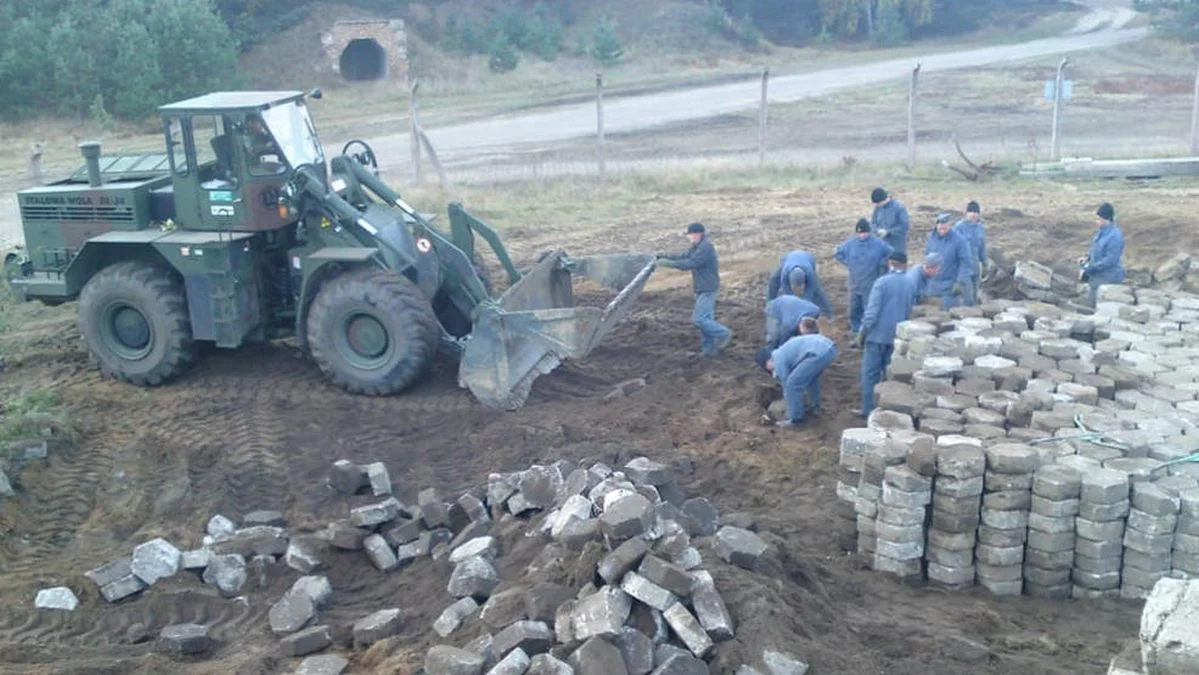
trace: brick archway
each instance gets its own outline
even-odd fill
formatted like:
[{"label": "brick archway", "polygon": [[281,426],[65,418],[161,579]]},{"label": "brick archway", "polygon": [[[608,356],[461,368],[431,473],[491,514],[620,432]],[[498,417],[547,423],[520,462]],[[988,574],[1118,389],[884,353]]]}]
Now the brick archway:
[{"label": "brick archway", "polygon": [[407,83],[409,73],[405,30],[403,20],[358,20],[336,22],[331,30],[320,36],[331,70],[349,81],[389,80]]}]

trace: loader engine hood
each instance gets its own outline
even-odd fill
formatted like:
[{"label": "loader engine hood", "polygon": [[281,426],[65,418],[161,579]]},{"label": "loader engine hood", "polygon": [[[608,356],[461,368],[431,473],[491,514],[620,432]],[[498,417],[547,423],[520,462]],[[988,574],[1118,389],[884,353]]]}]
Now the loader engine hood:
[{"label": "loader engine hood", "polygon": [[[583,359],[627,316],[655,268],[655,256],[648,254],[616,254],[573,259],[560,250],[546,256],[496,301],[480,305],[475,312],[473,330],[467,341],[459,368],[459,384],[470,389],[484,405],[513,411],[525,404],[535,378],[551,371],[567,359]],[[587,279],[618,293],[605,307],[574,307],[572,274]]]}]

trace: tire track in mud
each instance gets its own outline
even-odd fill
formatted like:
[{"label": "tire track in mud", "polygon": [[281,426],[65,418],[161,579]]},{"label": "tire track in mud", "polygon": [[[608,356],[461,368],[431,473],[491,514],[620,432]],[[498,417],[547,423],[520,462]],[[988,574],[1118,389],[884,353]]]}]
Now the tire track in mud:
[{"label": "tire track in mud", "polygon": [[53,558],[61,560],[64,553],[69,553],[78,529],[92,515],[101,479],[111,473],[114,465],[113,456],[114,448],[107,445],[52,451],[45,466],[26,468],[21,474],[22,488],[19,499],[6,505],[3,529],[26,534],[17,541],[8,540],[0,549],[0,571],[11,578],[29,578],[44,575],[44,562]]},{"label": "tire track in mud", "polygon": [[[103,604],[98,611],[81,609],[73,613],[46,611],[28,607],[10,607],[0,611],[0,642],[7,663],[37,663],[49,657],[65,668],[63,648],[74,649],[65,660],[84,662],[96,656],[93,652],[117,648],[123,657],[135,655],[128,638],[129,627],[141,623],[150,635],[156,635],[161,628],[171,624],[193,622],[208,626],[213,637],[221,642],[237,642],[248,634],[264,631],[263,624],[268,605],[261,602],[247,604],[205,593],[184,591],[179,593],[153,595],[145,593],[133,601],[115,605]],[[13,647],[33,647],[33,651],[19,650]]]},{"label": "tire track in mud", "polygon": [[210,423],[198,428],[199,432],[210,436],[209,442],[224,445],[226,449],[221,461],[226,486],[221,503],[222,507],[240,517],[254,510],[269,509],[286,512],[292,501],[289,477],[283,450],[283,436],[286,426],[276,403],[257,397],[217,411]]}]

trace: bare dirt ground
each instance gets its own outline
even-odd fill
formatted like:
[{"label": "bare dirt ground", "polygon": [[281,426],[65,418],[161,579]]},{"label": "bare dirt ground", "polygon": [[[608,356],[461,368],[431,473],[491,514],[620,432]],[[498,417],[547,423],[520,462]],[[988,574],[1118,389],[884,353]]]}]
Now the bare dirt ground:
[{"label": "bare dirt ground", "polygon": [[[0,340],[6,354],[5,387],[56,389],[83,433],[77,445],[54,448],[47,463],[30,465],[20,476],[19,498],[0,502],[0,671],[18,673],[289,673],[295,663],[281,657],[265,612],[297,574],[276,565],[266,588],[249,590],[246,602],[221,599],[189,575],[181,575],[115,607],[103,601],[82,573],[156,535],[193,547],[212,513],[237,518],[253,509],[281,509],[293,530],[316,529],[344,514],[350,500],[333,496],[323,481],[333,460],[385,461],[403,490],[436,486],[451,494],[486,481],[489,471],[511,471],[556,458],[690,457],[695,471],[679,478],[686,493],[710,497],[723,511],[748,511],[777,538],[782,568],[738,574],[716,566],[717,580],[741,629],[737,639],[720,647],[718,673],[768,646],[783,645],[812,664],[814,673],[1099,673],[1138,625],[1140,602],[1052,602],[910,588],[863,569],[856,556],[843,554],[832,527],[837,445],[857,399],[857,353],[845,348],[824,377],[824,416],[788,433],[759,425],[763,392],[771,382],[751,364],[761,331],[760,308],[766,275],[784,250],[803,246],[827,256],[865,210],[870,184],[845,182],[811,186],[662,189],[655,195],[616,184],[606,196],[570,186],[529,188],[504,200],[480,198],[482,216],[493,217],[521,261],[549,243],[577,253],[682,247],[681,225],[697,218],[708,223],[722,258],[724,283],[717,316],[737,333],[729,352],[718,360],[695,361],[686,354],[695,348],[686,275],[659,270],[632,316],[587,362],[570,363],[538,381],[526,408],[509,414],[483,409],[454,384],[452,365],[440,362],[426,383],[406,395],[379,400],[349,396],[325,383],[314,365],[281,344],[208,354],[193,372],[175,384],[147,391],[108,381],[90,367],[68,304]],[[1125,224],[1131,266],[1145,266],[1197,243],[1188,205],[1199,191],[1193,183],[1060,185],[1019,181],[984,186],[910,181],[890,185],[913,212],[913,243],[927,235],[928,212],[981,199],[993,247],[1050,262],[1070,259],[1085,248],[1095,204],[1111,198]],[[380,607],[399,605],[409,616],[402,634],[361,653],[345,652],[355,672],[415,673],[434,637],[429,625],[446,604],[445,575],[426,560],[398,573],[380,574],[359,554],[341,553],[332,558],[333,606],[322,619],[339,628]],[[208,623],[222,645],[211,660],[181,664],[125,639],[134,622],[155,630],[179,620]],[[32,608],[36,588],[66,583],[81,595],[81,608],[66,616]],[[615,383],[631,377],[646,377],[648,388],[609,405],[599,402]],[[820,269],[836,306],[844,308],[843,273],[830,260]],[[987,644],[990,660],[971,664],[957,637]],[[505,575],[517,574],[533,555],[533,545],[505,556]],[[845,345],[844,313],[826,330]],[[454,639],[462,643],[478,634],[474,626]]]}]

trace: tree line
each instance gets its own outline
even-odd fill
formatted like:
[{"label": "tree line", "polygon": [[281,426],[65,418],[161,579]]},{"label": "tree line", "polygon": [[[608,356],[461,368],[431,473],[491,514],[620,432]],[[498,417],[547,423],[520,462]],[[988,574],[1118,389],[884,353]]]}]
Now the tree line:
[{"label": "tree line", "polygon": [[[116,118],[137,119],[151,115],[159,104],[216,89],[238,87],[237,54],[303,21],[319,0],[0,0],[0,116],[10,118],[49,113],[91,118],[103,122]],[[979,29],[1009,13],[1052,3],[1060,0],[694,0],[706,6],[707,28],[753,50],[766,44],[799,45],[823,42],[866,42],[884,46],[920,38],[934,38]],[[489,55],[492,70],[500,72],[516,68],[522,57],[552,60],[564,52],[590,57],[607,66],[620,61],[624,51],[617,28],[607,18],[568,45],[565,34],[577,19],[587,0],[495,0],[475,13],[459,12],[409,12],[409,0],[340,0],[387,15],[408,17],[410,28],[446,50]],[[1199,41],[1199,0],[1134,0],[1136,8],[1149,13],[1160,32],[1185,41]],[[461,0],[422,0],[422,7],[435,9]]]}]

